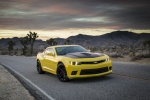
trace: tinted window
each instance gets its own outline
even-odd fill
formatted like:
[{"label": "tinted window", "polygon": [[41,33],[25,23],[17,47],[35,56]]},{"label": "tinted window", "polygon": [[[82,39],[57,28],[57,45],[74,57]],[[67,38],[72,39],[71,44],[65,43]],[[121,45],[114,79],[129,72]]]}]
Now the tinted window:
[{"label": "tinted window", "polygon": [[80,46],[66,46],[64,47],[56,47],[56,51],[57,55],[65,55],[69,53],[80,52],[86,52],[88,51],[84,48]]}]

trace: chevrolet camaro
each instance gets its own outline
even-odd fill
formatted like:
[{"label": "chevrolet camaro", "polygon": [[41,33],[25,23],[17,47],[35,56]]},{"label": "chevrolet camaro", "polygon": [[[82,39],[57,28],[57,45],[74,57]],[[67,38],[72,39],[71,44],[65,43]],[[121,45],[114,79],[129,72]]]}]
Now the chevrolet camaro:
[{"label": "chevrolet camaro", "polygon": [[93,53],[87,50],[81,46],[77,45],[60,45],[58,46],[53,46],[47,47],[44,51],[37,54],[37,59],[36,57],[37,65],[37,70],[39,74],[43,74],[45,72],[49,72],[53,74],[57,75],[58,79],[63,82],[69,81],[70,79],[77,78],[93,77],[97,76],[101,76],[106,75],[112,73],[112,62],[109,57],[105,54],[99,53]]}]

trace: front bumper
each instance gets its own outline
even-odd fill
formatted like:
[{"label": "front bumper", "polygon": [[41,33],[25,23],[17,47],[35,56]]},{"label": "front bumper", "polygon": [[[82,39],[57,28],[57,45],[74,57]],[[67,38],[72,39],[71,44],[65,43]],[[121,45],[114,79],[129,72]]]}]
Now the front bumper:
[{"label": "front bumper", "polygon": [[110,61],[101,63],[99,64],[92,64],[78,65],[70,65],[66,66],[66,67],[68,78],[78,78],[93,77],[106,75],[112,73],[112,64],[111,59]]}]

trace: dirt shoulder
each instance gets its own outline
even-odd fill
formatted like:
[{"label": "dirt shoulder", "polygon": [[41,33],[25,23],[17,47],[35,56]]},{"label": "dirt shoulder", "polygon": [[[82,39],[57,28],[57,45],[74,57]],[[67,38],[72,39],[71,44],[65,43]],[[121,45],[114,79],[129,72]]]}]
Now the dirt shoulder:
[{"label": "dirt shoulder", "polygon": [[31,96],[29,92],[28,93],[28,89],[27,91],[18,80],[10,73],[2,66],[0,64],[0,100],[35,100],[33,96]]},{"label": "dirt shoulder", "polygon": [[150,64],[150,58],[142,58],[137,60],[131,61],[129,57],[125,57],[121,58],[119,57],[117,58],[112,58],[111,57],[112,61],[117,62],[128,62],[142,64]]}]

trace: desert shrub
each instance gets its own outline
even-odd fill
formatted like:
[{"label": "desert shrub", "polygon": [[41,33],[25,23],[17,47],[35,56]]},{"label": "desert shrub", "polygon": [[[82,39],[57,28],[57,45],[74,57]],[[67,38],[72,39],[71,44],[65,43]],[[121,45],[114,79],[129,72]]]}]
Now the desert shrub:
[{"label": "desert shrub", "polygon": [[31,53],[31,51],[29,47],[26,51],[25,57],[26,56],[32,56]]},{"label": "desert shrub", "polygon": [[118,54],[119,53],[113,52],[115,53],[109,53],[108,55],[113,58],[119,58],[117,57],[123,58],[123,56]]},{"label": "desert shrub", "polygon": [[145,40],[143,43],[144,49],[147,49],[149,52],[148,54],[150,54],[150,44],[150,40]]},{"label": "desert shrub", "polygon": [[56,40],[53,38],[49,38],[51,39],[46,40],[47,44],[49,44],[51,46],[57,45],[58,44]]},{"label": "desert shrub", "polygon": [[133,61],[137,60],[137,58],[134,52],[130,52],[129,55],[131,61]]},{"label": "desert shrub", "polygon": [[22,55],[22,50],[20,49],[15,49],[13,53],[13,55],[20,56]]},{"label": "desert shrub", "polygon": [[36,56],[38,54],[38,50],[34,50],[33,55],[34,56]]},{"label": "desert shrub", "polygon": [[99,50],[95,47],[88,47],[88,51],[89,50],[92,52],[98,51]]},{"label": "desert shrub", "polygon": [[99,48],[99,50],[101,53],[105,51],[104,50],[101,46],[101,48]]},{"label": "desert shrub", "polygon": [[122,57],[126,55],[127,47],[126,45],[120,44],[118,45],[116,45],[113,49],[116,51],[117,55],[123,56]]},{"label": "desert shrub", "polygon": [[8,55],[10,53],[6,50],[2,50],[1,53],[1,55]]},{"label": "desert shrub", "polygon": [[26,54],[27,46],[29,43],[27,35],[26,37],[22,38],[20,41],[20,42],[22,45],[23,46],[22,51],[22,55],[25,55]]},{"label": "desert shrub", "polygon": [[110,52],[116,52],[116,48],[117,49],[115,45],[114,47],[110,48]]},{"label": "desert shrub", "polygon": [[130,60],[133,61],[138,59],[136,56],[136,52],[138,51],[137,46],[133,45],[130,45],[129,54]]},{"label": "desert shrub", "polygon": [[71,41],[70,40],[68,37],[64,42],[65,45],[69,45]]},{"label": "desert shrub", "polygon": [[144,52],[145,53],[139,53],[135,56],[138,58],[150,58],[150,54],[148,54]]}]

